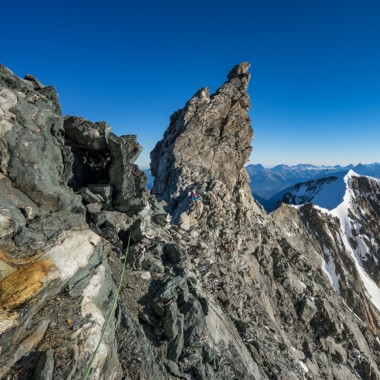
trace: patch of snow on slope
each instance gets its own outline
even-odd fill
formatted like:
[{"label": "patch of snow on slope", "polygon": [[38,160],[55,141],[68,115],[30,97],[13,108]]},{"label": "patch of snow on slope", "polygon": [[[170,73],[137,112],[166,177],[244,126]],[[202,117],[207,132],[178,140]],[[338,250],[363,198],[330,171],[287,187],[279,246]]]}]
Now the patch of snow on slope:
[{"label": "patch of snow on slope", "polygon": [[318,193],[313,197],[312,202],[319,205],[321,207],[326,209],[331,210],[341,203],[344,198],[346,187],[344,182],[341,177],[338,176],[336,180],[332,182],[328,183],[328,185],[322,187]]},{"label": "patch of snow on slope", "polygon": [[340,289],[339,284],[338,277],[336,273],[335,263],[332,256],[327,248],[324,248],[324,252],[325,254],[328,258],[328,262],[326,262],[322,257],[322,265],[321,267],[324,273],[326,274],[330,281],[333,287],[338,294],[340,293]]},{"label": "patch of snow on slope", "polygon": [[340,173],[335,173],[332,176],[295,185],[287,194],[291,201],[289,203],[299,204],[312,203],[316,204],[322,208],[329,210],[331,210],[338,206],[343,200],[346,189],[344,179],[345,171]]},{"label": "patch of snow on slope", "polygon": [[314,207],[315,209],[323,213],[328,214],[329,214],[329,210],[325,208],[321,207],[320,206],[315,204]]},{"label": "patch of snow on slope", "polygon": [[369,256],[372,256],[370,250],[366,244],[363,240],[361,236],[360,235],[356,237],[356,241],[358,245],[358,247],[356,250],[359,256],[362,261],[367,261]]},{"label": "patch of snow on slope", "polygon": [[305,373],[308,373],[309,371],[308,367],[306,365],[303,361],[299,360],[299,362],[300,366]]}]

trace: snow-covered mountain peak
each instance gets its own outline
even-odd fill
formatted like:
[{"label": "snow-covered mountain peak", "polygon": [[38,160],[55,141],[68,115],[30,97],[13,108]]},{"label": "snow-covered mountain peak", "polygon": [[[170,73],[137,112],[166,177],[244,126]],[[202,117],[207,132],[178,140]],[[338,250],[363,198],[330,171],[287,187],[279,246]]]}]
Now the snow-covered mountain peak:
[{"label": "snow-covered mountain peak", "polygon": [[336,208],[339,204],[343,202],[347,187],[346,179],[347,172],[341,172],[328,177],[311,181],[301,183],[294,186],[285,194],[282,200],[285,203],[296,205],[308,203],[313,203],[322,208],[329,210]]},{"label": "snow-covered mountain peak", "polygon": [[350,181],[352,177],[360,177],[361,175],[357,173],[352,169],[349,169],[347,173],[344,178],[345,181],[348,185],[352,182]]},{"label": "snow-covered mountain peak", "polygon": [[[301,183],[294,186],[282,197],[282,202],[299,206],[312,203],[312,207],[319,212],[339,220],[339,230],[340,238],[344,248],[349,254],[365,287],[368,297],[376,308],[380,311],[380,290],[378,286],[380,282],[380,268],[379,264],[380,254],[378,235],[380,208],[380,179],[357,174],[353,169],[316,180]],[[329,272],[332,278],[337,274],[330,268]],[[338,292],[339,287],[333,286]],[[328,263],[332,262],[330,257]]]},{"label": "snow-covered mountain peak", "polygon": [[350,169],[351,170],[348,170],[347,175],[348,177],[357,176],[355,177],[361,176],[352,169]]},{"label": "snow-covered mountain peak", "polygon": [[349,204],[351,197],[358,191],[357,186],[353,185],[353,178],[366,178],[371,181],[380,182],[379,180],[365,176],[361,176],[351,169],[348,171],[344,171],[322,178],[297,184],[288,190],[282,198],[281,201],[288,204],[295,205],[300,205],[308,203],[312,203],[317,206],[331,211],[337,208],[340,204],[345,203]]}]

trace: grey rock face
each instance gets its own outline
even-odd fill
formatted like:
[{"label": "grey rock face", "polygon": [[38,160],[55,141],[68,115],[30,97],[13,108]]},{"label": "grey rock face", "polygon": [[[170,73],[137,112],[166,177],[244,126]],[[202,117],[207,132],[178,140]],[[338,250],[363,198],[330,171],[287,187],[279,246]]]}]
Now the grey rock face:
[{"label": "grey rock face", "polygon": [[[239,179],[241,171],[251,152],[250,142],[253,137],[253,133],[247,111],[250,105],[249,98],[246,91],[250,76],[248,72],[249,64],[245,63],[234,68],[228,76],[229,80],[214,94],[210,95],[209,90],[205,88],[197,92],[184,108],[172,115],[170,125],[164,136],[163,140],[159,142],[151,154],[152,161],[151,170],[156,179],[154,183],[153,190],[157,197],[166,201],[172,209],[193,187],[210,178],[221,181],[231,190],[235,187]],[[228,156],[229,160],[224,159]]]},{"label": "grey rock face", "polygon": [[[0,135],[2,149],[0,168],[1,203],[0,288],[0,378],[79,378],[85,369],[90,355],[94,349],[107,313],[109,296],[114,294],[115,288],[105,256],[111,250],[105,246],[100,237],[91,231],[85,220],[85,209],[80,196],[67,186],[67,181],[74,176],[72,169],[74,160],[73,154],[65,143],[65,133],[56,91],[51,87],[45,87],[30,75],[24,80],[16,77],[1,65],[0,70]],[[115,342],[115,320],[112,320],[106,335],[106,343],[102,346],[103,357],[99,360],[95,371],[101,376],[112,373],[111,379],[120,374]],[[102,283],[102,291],[96,290]],[[67,287],[71,288],[71,293],[66,292]]]},{"label": "grey rock face", "polygon": [[[147,198],[145,187],[147,178],[145,174],[139,170],[138,166],[133,164],[141,151],[141,147],[136,140],[136,136],[123,136],[119,138],[112,136],[109,141],[109,146],[112,159],[109,175],[110,177],[110,183],[113,187],[114,191],[114,197],[113,206],[119,211],[125,212],[129,214],[134,214],[140,211],[146,206]],[[119,173],[125,173],[122,175]]]},{"label": "grey rock face", "polygon": [[[125,136],[117,137],[111,133],[109,126],[105,123],[93,123],[78,117],[66,117],[65,122],[65,130],[66,142],[71,148],[74,154],[73,170],[74,176],[69,183],[75,189],[87,186],[98,192],[103,192],[104,197],[103,201],[109,201],[112,190],[112,205],[116,210],[132,214],[139,212],[146,206],[148,197],[145,191],[146,175],[140,171],[134,163],[142,149],[134,136]],[[93,197],[87,200],[89,203],[99,201]],[[100,185],[109,186],[107,190],[101,190]],[[85,194],[90,192],[86,189]],[[104,191],[110,193],[105,195]]]},{"label": "grey rock face", "polygon": [[110,132],[110,127],[106,123],[102,122],[93,123],[89,121],[79,117],[68,116],[70,117],[65,118],[65,136],[76,143],[81,147],[86,148],[86,150],[95,151],[103,151],[107,150],[107,146],[108,136]]},{"label": "grey rock face", "polygon": [[352,189],[353,195],[351,204],[352,208],[349,214],[351,227],[350,225],[351,238],[349,241],[352,247],[359,257],[362,264],[366,270],[367,274],[371,277],[376,284],[380,284],[380,267],[379,263],[380,257],[380,248],[379,250],[380,238],[378,232],[380,226],[378,216],[380,212],[380,180],[376,180],[371,177],[351,175],[350,188]]},{"label": "grey rock face", "polygon": [[81,206],[78,197],[63,190],[64,184],[62,180],[64,169],[64,164],[59,146],[63,143],[63,125],[59,107],[57,107],[57,97],[44,91],[45,87],[36,89],[33,81],[20,79],[11,74],[6,68],[0,65],[0,80],[2,84],[0,100],[1,104],[1,122],[0,137],[2,149],[2,158],[0,164],[3,174],[9,177],[15,186],[22,191],[36,204],[41,204],[52,210],[64,209],[79,210]]},{"label": "grey rock face", "polygon": [[308,299],[304,299],[302,306],[302,308],[300,314],[300,318],[305,322],[310,322],[310,321],[314,316],[317,312],[318,310],[317,308],[311,300],[307,298]]},{"label": "grey rock face", "polygon": [[39,211],[37,205],[27,196],[16,188],[13,187],[10,179],[2,174],[0,174],[0,200],[1,204],[0,215],[0,237],[9,236],[13,234],[23,226],[30,220],[37,216]]}]

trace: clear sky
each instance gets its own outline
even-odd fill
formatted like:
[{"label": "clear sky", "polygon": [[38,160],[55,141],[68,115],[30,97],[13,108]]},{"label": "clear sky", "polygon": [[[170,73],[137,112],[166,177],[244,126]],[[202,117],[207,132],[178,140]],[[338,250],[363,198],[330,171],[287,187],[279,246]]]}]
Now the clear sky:
[{"label": "clear sky", "polygon": [[144,150],[138,162],[143,166],[148,166],[150,151],[168,126],[170,115],[179,108],[201,87],[210,86],[213,91],[224,82],[230,69],[242,60],[251,62],[252,79],[249,90],[253,107],[250,113],[255,133],[251,161],[269,166],[282,163],[342,164],[380,161],[380,0],[251,0],[231,1],[217,0],[81,1],[38,1],[6,1],[1,4],[1,38],[0,61],[20,77],[30,72],[44,83],[54,85],[59,93],[64,113],[86,117],[93,121],[107,121],[116,134],[136,134]]}]

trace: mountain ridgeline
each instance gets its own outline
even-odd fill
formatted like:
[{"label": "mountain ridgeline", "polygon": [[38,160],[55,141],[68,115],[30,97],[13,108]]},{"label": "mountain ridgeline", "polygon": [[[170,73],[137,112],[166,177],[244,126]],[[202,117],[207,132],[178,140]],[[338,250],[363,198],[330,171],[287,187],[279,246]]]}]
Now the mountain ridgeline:
[{"label": "mountain ridgeline", "polygon": [[[287,198],[292,205],[283,204],[270,214],[253,198],[245,165],[250,155],[253,132],[248,114],[250,100],[247,91],[250,78],[248,63],[241,63],[231,70],[225,83],[214,93],[202,88],[180,109],[171,116],[169,128],[151,153],[152,194],[145,190],[147,178],[134,163],[141,149],[135,136],[115,136],[106,122],[92,122],[76,116],[62,117],[57,92],[29,75],[22,80],[0,65],[0,379],[82,379],[91,364],[90,379],[188,380],[239,379],[380,379],[379,230],[379,183],[351,172],[334,180],[294,189]],[[335,182],[339,196],[325,208],[309,203]],[[124,265],[126,270],[120,293],[116,299]],[[199,197],[188,197],[195,190]]]},{"label": "mountain ridgeline", "polygon": [[307,164],[301,164],[292,166],[286,165],[278,165],[271,168],[265,168],[260,164],[249,164],[246,168],[251,180],[250,184],[253,192],[257,198],[267,200],[271,198],[278,198],[277,194],[285,189],[290,187],[298,183],[323,178],[337,173],[346,172],[353,170],[359,174],[373,177],[380,178],[380,163],[374,163],[372,164],[363,164],[342,166],[338,165],[332,166],[318,166]]}]

